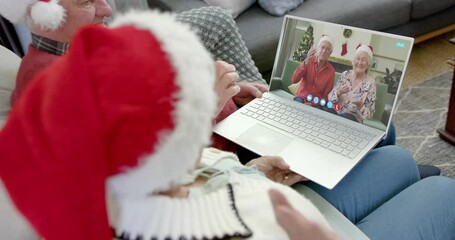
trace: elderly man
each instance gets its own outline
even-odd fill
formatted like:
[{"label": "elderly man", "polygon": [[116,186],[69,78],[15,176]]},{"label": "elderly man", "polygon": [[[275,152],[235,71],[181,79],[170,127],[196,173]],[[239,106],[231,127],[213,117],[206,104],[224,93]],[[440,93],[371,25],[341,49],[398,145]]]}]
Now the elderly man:
[{"label": "elderly man", "polygon": [[[40,71],[66,53],[73,35],[83,26],[94,24],[104,24],[107,17],[111,16],[113,11],[106,0],[35,0],[29,1],[22,0],[18,1],[5,1],[0,13],[13,23],[24,19],[32,33],[32,42],[22,61],[16,80],[16,87],[11,96],[11,105],[13,106],[33,77]],[[219,8],[207,7],[180,13],[176,17],[179,21],[187,23],[198,31],[200,39],[204,45],[211,53],[215,59],[220,60],[216,62],[217,78],[216,90],[219,96],[218,107],[218,113],[214,123],[219,122],[237,110],[237,106],[242,106],[257,97],[261,97],[262,93],[267,91],[268,87],[260,74],[251,57],[231,16]],[[237,146],[214,134],[213,146],[228,151],[236,151]],[[229,61],[230,65],[224,61]]]},{"label": "elderly man", "polygon": [[[0,14],[13,22],[25,20],[32,33],[32,41],[27,53],[23,58],[16,82],[16,88],[11,97],[11,103],[13,106],[29,82],[38,72],[67,52],[71,38],[80,27],[91,24],[104,24],[106,18],[112,16],[112,10],[106,0],[56,0],[24,1],[17,1],[5,2],[6,6],[0,10]],[[223,44],[230,41],[216,41],[217,45],[213,45],[213,37],[221,38],[227,36],[231,38],[242,38],[231,17],[218,8],[205,8],[180,14],[177,18],[181,21],[190,23],[194,27],[199,29],[201,33],[200,37],[204,44],[212,53],[215,59],[229,60],[234,66],[221,61],[217,62],[218,84],[222,91],[227,90],[232,94],[238,93],[226,106],[220,114],[219,120],[236,110],[233,100],[238,105],[243,105],[267,91],[267,87],[245,46],[243,45],[225,48]],[[209,33],[211,25],[217,32]],[[208,34],[212,37],[209,40],[203,37]],[[219,23],[223,23],[224,29],[218,27]],[[219,49],[228,49],[225,53]],[[243,80],[237,84],[230,84],[238,82],[238,80]],[[222,59],[225,55],[229,59]],[[218,106],[225,106],[221,102]]]},{"label": "elderly man", "polygon": [[323,99],[327,100],[328,93],[333,89],[334,83],[334,78],[335,72],[333,67],[328,60],[333,50],[333,41],[329,36],[325,35],[319,41],[316,49],[312,46],[309,51],[306,58],[293,74],[292,78],[292,82],[295,83],[301,82],[297,92],[295,100],[301,102],[318,107],[320,101]]}]

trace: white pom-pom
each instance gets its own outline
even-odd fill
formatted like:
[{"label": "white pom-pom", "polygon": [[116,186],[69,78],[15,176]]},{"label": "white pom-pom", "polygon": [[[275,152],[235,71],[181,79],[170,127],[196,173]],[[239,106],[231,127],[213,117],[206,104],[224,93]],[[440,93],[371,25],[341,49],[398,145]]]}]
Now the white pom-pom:
[{"label": "white pom-pom", "polygon": [[38,25],[43,29],[48,29],[53,31],[60,27],[64,21],[65,17],[65,10],[62,6],[58,4],[58,0],[52,0],[48,2],[39,1],[32,6],[31,9],[30,15],[33,22]]}]

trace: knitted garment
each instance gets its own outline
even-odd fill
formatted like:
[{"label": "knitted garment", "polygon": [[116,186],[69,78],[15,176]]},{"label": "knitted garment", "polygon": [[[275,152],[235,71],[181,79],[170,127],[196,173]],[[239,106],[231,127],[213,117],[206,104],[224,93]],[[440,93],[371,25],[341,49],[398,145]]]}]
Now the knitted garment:
[{"label": "knitted garment", "polygon": [[198,31],[198,34],[204,45],[212,54],[215,60],[222,60],[234,65],[236,68],[242,81],[261,83],[266,84],[247,49],[234,20],[229,14],[220,8],[216,7],[203,7],[180,13],[177,16],[177,20],[189,24]]},{"label": "knitted garment", "polygon": [[120,214],[122,217],[118,228],[116,228],[115,235],[117,239],[127,240],[142,239],[229,239],[235,237],[245,238],[251,236],[251,232],[242,221],[235,206],[232,185],[227,185],[226,187],[200,197],[186,199],[178,198],[171,198],[164,196],[155,196],[145,199],[137,200],[123,200]]},{"label": "knitted garment", "polygon": [[276,221],[268,193],[269,188],[275,188],[283,193],[294,208],[310,220],[319,223],[322,227],[330,229],[329,225],[321,214],[310,201],[289,187],[270,181],[254,168],[245,167],[240,163],[234,154],[210,148],[204,150],[201,164],[206,167],[195,171],[187,181],[190,182],[198,176],[210,176],[208,180],[202,187],[190,189],[189,198],[174,198],[157,195],[152,195],[145,199],[123,199],[117,203],[119,208],[109,210],[110,221],[114,228],[118,239],[230,239],[234,237],[241,237],[250,239],[267,240],[288,239],[287,234]]}]

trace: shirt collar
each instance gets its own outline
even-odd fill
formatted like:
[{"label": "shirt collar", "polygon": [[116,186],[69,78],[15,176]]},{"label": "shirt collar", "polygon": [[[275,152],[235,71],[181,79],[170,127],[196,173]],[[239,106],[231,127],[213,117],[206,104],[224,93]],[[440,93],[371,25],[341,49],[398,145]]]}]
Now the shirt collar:
[{"label": "shirt collar", "polygon": [[[313,59],[313,63],[315,66],[316,68],[318,64],[318,58],[316,55]],[[323,69],[327,68],[327,67],[329,63],[328,59],[326,63],[321,69]]]},{"label": "shirt collar", "polygon": [[65,43],[56,41],[42,36],[37,35],[32,33],[32,45],[36,48],[43,51],[59,56],[63,55],[68,51],[69,43]]}]

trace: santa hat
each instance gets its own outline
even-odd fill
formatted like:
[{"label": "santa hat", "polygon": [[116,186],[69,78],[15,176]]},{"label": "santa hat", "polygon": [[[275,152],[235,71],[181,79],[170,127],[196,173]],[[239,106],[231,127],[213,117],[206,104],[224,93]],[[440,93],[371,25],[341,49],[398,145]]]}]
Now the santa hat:
[{"label": "santa hat", "polygon": [[42,237],[47,240],[90,239],[103,240],[112,238],[106,211],[106,184],[121,199],[143,198],[151,193],[169,189],[172,184],[177,184],[186,173],[195,166],[202,148],[210,142],[212,120],[215,114],[217,98],[213,90],[215,75],[214,63],[209,54],[188,26],[176,22],[174,15],[155,12],[132,12],[115,20],[110,29],[99,26],[87,26],[75,35],[69,52],[35,77],[17,103],[0,135],[0,175],[13,201]]},{"label": "santa hat", "polygon": [[333,49],[334,43],[333,39],[328,35],[325,34],[324,33],[319,41],[317,47],[318,45],[318,49],[321,46],[322,42],[326,41],[330,43],[331,44],[331,48]]},{"label": "santa hat", "polygon": [[28,13],[31,20],[37,25],[44,29],[55,30],[62,25],[65,19],[65,9],[59,4],[59,0],[0,0],[0,15],[1,15],[10,21],[14,23],[24,21]]},{"label": "santa hat", "polygon": [[368,46],[363,44],[359,44],[357,47],[355,54],[356,55],[360,53],[360,52],[364,52],[368,54],[370,61],[373,57],[373,48],[372,46]]}]

